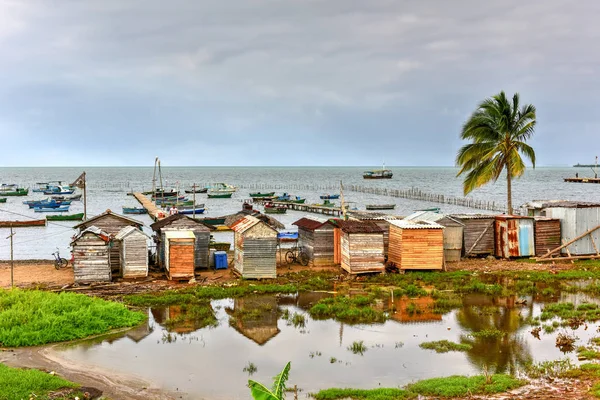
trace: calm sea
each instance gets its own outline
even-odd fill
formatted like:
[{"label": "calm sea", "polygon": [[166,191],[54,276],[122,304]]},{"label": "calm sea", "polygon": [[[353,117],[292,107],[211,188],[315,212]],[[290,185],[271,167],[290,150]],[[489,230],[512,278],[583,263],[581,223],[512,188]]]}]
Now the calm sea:
[{"label": "calm sea", "polygon": [[[320,203],[319,194],[339,192],[340,180],[346,185],[352,184],[393,189],[406,189],[415,187],[428,192],[458,196],[462,195],[461,179],[455,177],[457,169],[445,167],[389,167],[395,172],[392,180],[368,181],[362,180],[362,173],[367,167],[163,167],[162,172],[164,185],[183,189],[194,183],[201,186],[216,182],[225,182],[240,187],[231,199],[208,199],[202,194],[197,194],[197,203],[206,203],[206,216],[219,216],[237,212],[250,191],[266,190],[284,192],[307,197],[307,203]],[[0,182],[33,187],[36,182],[59,180],[69,183],[73,181],[85,170],[87,174],[88,190],[88,216],[96,215],[108,209],[121,213],[122,206],[136,206],[137,202],[126,193],[133,191],[151,190],[154,169],[150,167],[76,167],[32,168],[0,168]],[[562,178],[572,176],[578,171],[579,176],[592,176],[590,168],[554,168],[546,167],[527,171],[524,176],[513,183],[513,203],[517,206],[532,199],[568,199],[600,202],[600,185],[564,183]],[[62,256],[69,255],[69,245],[75,223],[63,221],[49,224],[45,227],[17,229],[14,239],[14,259],[50,259],[52,252],[59,248]],[[363,210],[366,203],[397,203],[395,214],[406,215],[417,209],[435,206],[441,207],[443,212],[480,212],[459,207],[360,193],[344,192],[347,201],[355,202],[356,207]],[[9,197],[6,204],[0,204],[0,220],[41,219],[46,215],[34,212],[21,202],[26,199],[43,198],[43,194],[31,193],[26,197]],[[473,198],[504,203],[506,195],[505,181],[501,180],[497,183],[488,185],[471,194]],[[8,229],[0,229],[0,259],[5,260],[9,258]],[[291,211],[277,218],[288,227],[305,214]],[[72,213],[83,212],[83,203],[74,202],[70,209]],[[231,233],[217,233],[217,240],[231,240]],[[152,222],[148,216],[135,216],[147,225]]]}]

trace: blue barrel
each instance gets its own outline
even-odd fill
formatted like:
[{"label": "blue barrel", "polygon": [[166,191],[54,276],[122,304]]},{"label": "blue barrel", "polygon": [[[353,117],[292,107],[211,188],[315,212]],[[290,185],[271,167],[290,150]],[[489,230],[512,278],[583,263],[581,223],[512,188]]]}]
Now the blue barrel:
[{"label": "blue barrel", "polygon": [[227,252],[223,251],[217,251],[214,253],[215,269],[227,269],[228,264],[227,261]]}]

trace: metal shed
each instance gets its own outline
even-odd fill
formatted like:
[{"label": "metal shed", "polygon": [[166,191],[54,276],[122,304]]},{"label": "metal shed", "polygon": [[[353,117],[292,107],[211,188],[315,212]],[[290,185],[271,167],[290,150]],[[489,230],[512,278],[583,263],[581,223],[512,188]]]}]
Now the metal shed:
[{"label": "metal shed", "polygon": [[495,223],[495,219],[494,215],[476,214],[456,214],[450,216],[464,225],[463,232],[463,241],[464,257],[495,254],[495,239],[494,235]]},{"label": "metal shed", "polygon": [[[132,226],[142,229],[143,223],[125,216],[114,213],[109,209],[103,213],[88,219],[72,227],[81,231],[93,226],[98,228],[110,235],[116,235],[123,227]],[[110,255],[111,269],[112,273],[116,274],[120,273],[120,243],[115,242],[110,249]]]},{"label": "metal shed", "polygon": [[553,250],[561,245],[561,223],[559,219],[537,216],[539,217],[534,217],[535,245],[535,250],[536,256],[542,256]]},{"label": "metal shed", "polygon": [[409,221],[421,221],[434,222],[444,227],[443,233],[444,251],[444,258],[446,262],[455,262],[460,261],[463,248],[463,238],[464,224],[451,216],[429,211],[417,211],[403,219]]},{"label": "metal shed", "polygon": [[320,219],[313,217],[304,217],[292,224],[298,226],[299,240],[299,244],[308,254],[310,266],[329,266],[334,265],[334,229],[333,225],[327,223],[327,219]]},{"label": "metal shed", "polygon": [[164,250],[165,267],[168,279],[190,279],[195,277],[194,272],[195,234],[190,230],[167,230],[162,234],[165,245]]},{"label": "metal shed", "polygon": [[495,228],[496,256],[504,258],[519,257],[535,256],[534,221],[534,217],[528,217],[509,215],[499,215],[495,217]]},{"label": "metal shed", "polygon": [[444,269],[444,239],[443,232],[445,228],[437,223],[429,221],[399,220],[401,221],[390,221],[390,246],[388,262],[392,263],[401,270],[413,270],[417,269],[434,270]]},{"label": "metal shed", "polygon": [[129,226],[122,229],[115,237],[115,242],[120,243],[120,256],[121,276],[124,278],[131,278],[148,277],[148,240],[150,237],[136,227]]},{"label": "metal shed", "polygon": [[109,234],[94,226],[90,226],[79,233],[71,242],[73,257],[74,282],[78,283],[101,282],[110,282],[112,278],[110,263],[110,250],[111,238]]},{"label": "metal shed", "polygon": [[384,247],[383,237],[385,231],[373,222],[357,221],[330,220],[329,224],[334,225],[334,253],[338,254],[339,261],[341,268],[351,274],[355,274],[377,272],[382,272],[385,270]]},{"label": "metal shed", "polygon": [[252,278],[256,279],[267,278],[276,278],[277,231],[264,222],[253,216],[247,216],[233,223],[231,228],[234,232],[234,271],[238,273],[244,278]]},{"label": "metal shed", "polygon": [[[561,239],[563,243],[567,243],[573,240],[591,230],[600,226],[600,203],[581,202],[573,201],[563,201],[561,202],[552,202],[543,204],[542,209],[542,215],[547,217],[560,219],[561,223]],[[572,256],[597,254],[600,244],[600,228],[596,230],[576,241],[567,247],[569,252]],[[562,252],[567,253],[566,247]]]},{"label": "metal shed", "polygon": [[157,245],[158,264],[162,267],[165,267],[165,243],[162,237],[166,231],[179,230],[188,230],[193,232],[196,240],[195,245],[194,262],[195,268],[209,268],[209,258],[210,232],[215,229],[186,215],[179,214],[175,214],[154,223],[149,227],[158,234],[155,238]]}]

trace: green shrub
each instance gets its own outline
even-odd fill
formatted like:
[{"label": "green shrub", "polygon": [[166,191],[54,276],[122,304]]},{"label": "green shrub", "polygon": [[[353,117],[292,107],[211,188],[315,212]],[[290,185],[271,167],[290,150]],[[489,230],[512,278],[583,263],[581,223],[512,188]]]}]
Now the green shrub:
[{"label": "green shrub", "polygon": [[38,370],[30,369],[22,369],[10,368],[0,363],[0,399],[28,399],[32,398],[41,399],[46,399],[49,392],[64,388],[76,388],[78,385],[55,376]]},{"label": "green shrub", "polygon": [[469,344],[462,344],[456,343],[446,340],[439,340],[441,341],[422,342],[419,346],[424,349],[434,350],[438,353],[444,353],[452,351],[467,351],[472,349],[472,346]]}]

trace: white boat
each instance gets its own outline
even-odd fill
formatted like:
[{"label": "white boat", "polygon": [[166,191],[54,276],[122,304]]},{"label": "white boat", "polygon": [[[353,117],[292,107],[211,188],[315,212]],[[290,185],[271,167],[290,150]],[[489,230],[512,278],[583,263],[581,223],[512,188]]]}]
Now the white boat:
[{"label": "white boat", "polygon": [[235,186],[224,183],[214,183],[209,187],[208,192],[210,194],[226,194],[233,193],[238,189]]}]

